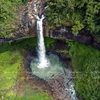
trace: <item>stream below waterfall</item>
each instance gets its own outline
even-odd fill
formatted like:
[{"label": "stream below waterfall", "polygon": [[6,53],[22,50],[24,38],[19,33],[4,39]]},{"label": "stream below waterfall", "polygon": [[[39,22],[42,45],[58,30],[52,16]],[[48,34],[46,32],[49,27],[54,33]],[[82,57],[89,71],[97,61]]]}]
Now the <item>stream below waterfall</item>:
[{"label": "stream below waterfall", "polygon": [[[48,85],[49,83],[51,87],[54,88],[53,91],[56,91],[58,95],[62,98],[59,100],[77,100],[76,93],[74,87],[74,83],[73,83],[71,70],[65,68],[65,67],[60,60],[58,55],[52,54],[54,53],[49,53],[49,55],[47,55],[47,59],[49,60],[49,65],[45,68],[39,68],[38,65],[38,58],[36,58],[34,57],[30,64],[31,70],[32,70],[32,74],[40,78],[41,79],[42,79],[48,82]],[[58,88],[57,84],[58,86],[58,83],[60,88]]]},{"label": "stream below waterfall", "polygon": [[[43,30],[43,19],[46,17],[42,14],[40,14],[37,12],[38,13],[34,15],[37,21],[37,30],[38,42],[38,46],[37,50],[38,56],[37,58],[33,58],[33,59],[30,64],[31,70],[32,70],[32,74],[44,80],[49,81],[53,79],[54,79],[59,76],[59,77],[62,76],[63,78],[62,85],[63,83],[64,87],[62,94],[65,93],[65,96],[61,98],[64,98],[60,100],[77,100],[76,93],[74,87],[74,83],[73,83],[71,71],[67,69],[63,66],[62,62],[60,61],[58,56],[51,53],[47,56],[46,53],[46,51],[44,43]],[[37,9],[36,3],[34,3],[35,11],[39,11]]]}]

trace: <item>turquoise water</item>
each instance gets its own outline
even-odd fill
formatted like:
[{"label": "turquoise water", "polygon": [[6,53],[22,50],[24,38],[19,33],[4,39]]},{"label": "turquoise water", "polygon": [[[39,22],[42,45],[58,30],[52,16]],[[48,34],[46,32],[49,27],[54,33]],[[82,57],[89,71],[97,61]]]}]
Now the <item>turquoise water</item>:
[{"label": "turquoise water", "polygon": [[62,75],[64,78],[64,82],[66,93],[67,96],[67,92],[70,99],[68,100],[78,100],[76,96],[76,92],[74,88],[74,85],[73,80],[69,80],[72,78],[71,70],[64,68],[64,67],[60,60],[58,56],[53,54],[51,54],[47,56],[48,62],[47,66],[48,64],[48,66],[44,68],[45,67],[40,68],[38,67],[39,63],[39,60],[36,58],[35,58],[31,61],[30,65],[32,72],[32,74],[42,79],[47,80],[55,78],[57,75]]},{"label": "turquoise water", "polygon": [[39,78],[46,79],[51,79],[58,75],[59,74],[63,74],[64,73],[63,68],[63,66],[61,62],[60,61],[58,56],[53,54],[51,54],[47,56],[48,62],[48,63],[47,67],[43,68],[38,68],[39,61],[37,61],[39,60],[34,58],[31,63],[30,65],[32,72],[32,74],[38,76]]}]

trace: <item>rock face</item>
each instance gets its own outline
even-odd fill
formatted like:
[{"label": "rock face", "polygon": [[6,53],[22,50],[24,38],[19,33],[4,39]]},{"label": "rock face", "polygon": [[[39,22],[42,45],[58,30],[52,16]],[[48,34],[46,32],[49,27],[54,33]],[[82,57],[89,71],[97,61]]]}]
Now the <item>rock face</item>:
[{"label": "rock face", "polygon": [[[5,42],[13,40],[24,37],[31,36],[36,36],[36,19],[34,15],[38,15],[37,14],[41,17],[42,14],[45,13],[44,6],[45,8],[45,2],[46,4],[47,0],[30,0],[27,4],[23,4],[25,5],[19,7],[17,11],[18,17],[18,19],[16,23],[14,24],[16,24],[15,27],[12,32],[12,36],[10,38],[6,38],[4,37],[0,38],[0,44],[4,43]],[[45,31],[46,30],[44,26],[44,33],[48,33],[49,32]],[[45,24],[44,25],[45,27]]]},{"label": "rock face", "polygon": [[31,36],[36,34],[33,33],[36,33],[36,27],[35,22],[36,24],[36,18],[35,20],[34,14],[36,13],[34,9],[34,5],[32,4],[34,4],[34,0],[32,0],[32,1],[27,3],[26,8],[22,17],[22,23],[21,21],[22,27],[23,27],[25,32],[23,32],[27,37],[27,35],[31,35]]},{"label": "rock face", "polygon": [[[46,80],[40,79],[39,77],[32,75],[30,67],[30,63],[33,58],[34,57],[38,56],[36,54],[36,50],[34,49],[35,50],[31,49],[33,50],[25,53],[27,54],[23,55],[25,56],[24,63],[24,67],[27,71],[27,74],[30,74],[25,76],[29,78],[25,78],[29,85],[29,83],[34,83],[33,82],[39,85],[40,88],[41,86],[44,90],[45,92],[45,90],[48,91],[49,95],[51,96],[56,100],[70,100],[70,99],[65,88],[64,80],[64,76],[61,74],[57,75],[55,78]],[[30,80],[27,80],[28,79]],[[31,79],[31,82],[30,81]]]},{"label": "rock face", "polygon": [[[45,15],[45,11],[44,8],[47,1],[48,0],[31,0],[26,4],[24,9],[22,9],[22,7],[19,8],[18,15],[20,15],[19,22],[18,26],[17,24],[16,27],[12,32],[13,36],[12,34],[12,37],[8,38],[0,38],[0,44],[8,41],[14,40],[18,38],[21,38],[27,36],[36,36],[36,18],[34,16],[35,14],[39,14],[40,18],[42,13],[43,14],[44,13]],[[91,45],[100,50],[100,43],[94,40],[94,38],[90,33],[89,31],[85,30],[81,30],[77,36],[74,36],[72,33],[70,28],[66,27],[56,28],[58,29],[53,30],[49,30],[47,21],[45,19],[44,21],[44,35],[48,37],[55,38],[61,38],[68,39],[76,41],[90,45]],[[35,7],[37,7],[37,12],[35,8]],[[24,11],[21,11],[22,10]]]},{"label": "rock face", "polygon": [[34,29],[36,29],[35,25],[36,27],[35,21],[36,23],[36,20],[33,15],[35,12],[33,8],[34,8],[33,4],[34,0],[32,0],[26,4],[22,5],[20,5],[16,12],[18,16],[17,17],[16,22],[14,24],[14,28],[12,29],[11,36],[9,38],[5,38],[5,37],[0,38],[0,43],[3,43],[7,41],[14,40],[18,38],[21,38],[27,36],[35,36],[36,30]]},{"label": "rock face", "polygon": [[50,88],[50,90],[52,94],[52,95],[55,99],[56,100],[70,100],[67,93],[65,89],[64,82],[64,80],[62,76],[60,76],[55,78],[51,80],[49,80],[47,81]]},{"label": "rock face", "polygon": [[18,38],[16,37],[25,36],[35,36],[36,34],[35,35],[36,31],[36,19],[34,15],[38,15],[37,14],[41,17],[42,13],[44,13],[44,9],[43,11],[46,0],[31,0],[24,6],[26,6],[23,12],[22,11],[23,15],[21,17],[20,24],[18,25],[16,30],[14,30],[14,33],[13,31],[15,37]]},{"label": "rock face", "polygon": [[43,11],[46,0],[33,0],[29,1],[26,5],[26,8],[23,13],[23,15],[21,21],[21,25],[18,27],[20,28],[15,31],[14,30],[14,34],[17,34],[15,35],[20,36],[22,34],[24,36],[33,36],[37,34],[35,34],[36,32],[36,19],[34,15],[39,15],[41,18],[42,13],[44,13],[44,9]]},{"label": "rock face", "polygon": [[13,31],[12,34],[13,32],[13,36],[11,37],[15,38],[16,37],[17,38],[27,36],[34,36],[35,34],[33,33],[37,33],[36,32],[35,28],[36,29],[35,25],[36,26],[35,24],[36,20],[34,16],[33,16],[35,12],[34,9],[34,4],[33,6],[34,2],[33,4],[34,0],[32,0],[26,4],[22,5],[24,6],[20,8],[19,6],[17,13],[18,13],[18,17],[20,14],[20,18],[18,19],[19,21],[20,22],[16,23],[16,27]]},{"label": "rock face", "polygon": [[94,38],[90,33],[90,32],[84,29],[80,31],[78,35],[76,36],[73,35],[70,28],[64,27],[62,27],[54,30],[50,30],[49,33],[49,37],[55,38],[59,38],[68,39],[76,41],[90,45],[91,45],[100,50],[100,43],[94,40]]}]

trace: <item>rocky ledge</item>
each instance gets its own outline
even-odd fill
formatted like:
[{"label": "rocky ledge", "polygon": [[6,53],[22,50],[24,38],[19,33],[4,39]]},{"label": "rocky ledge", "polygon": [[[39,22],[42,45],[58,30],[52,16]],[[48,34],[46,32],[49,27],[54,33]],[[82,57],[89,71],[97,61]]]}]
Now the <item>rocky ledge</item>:
[{"label": "rocky ledge", "polygon": [[73,35],[70,28],[66,27],[60,27],[62,28],[58,28],[54,30],[50,30],[49,33],[49,37],[54,38],[60,38],[72,40],[83,43],[89,45],[91,45],[96,48],[100,50],[100,43],[94,39],[94,38],[90,33],[89,31],[84,29],[80,31],[78,35],[77,36]]}]

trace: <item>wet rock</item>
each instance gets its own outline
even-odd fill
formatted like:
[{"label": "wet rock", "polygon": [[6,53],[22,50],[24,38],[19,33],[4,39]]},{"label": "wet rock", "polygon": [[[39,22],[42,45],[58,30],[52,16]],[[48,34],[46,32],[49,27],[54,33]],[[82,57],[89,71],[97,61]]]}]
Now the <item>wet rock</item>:
[{"label": "wet rock", "polygon": [[53,97],[57,100],[69,100],[69,98],[65,89],[64,83],[64,79],[62,75],[58,76],[55,78],[47,81],[49,86],[50,86]]},{"label": "wet rock", "polygon": [[[45,4],[47,0],[30,0],[28,3],[23,5],[24,6],[19,7],[17,12],[18,16],[18,19],[16,23],[15,22],[15,27],[12,31],[11,34],[12,34],[10,38],[9,39],[10,40],[12,39],[13,40],[15,39],[24,37],[29,36],[36,36],[36,19],[34,15],[40,14],[39,15],[45,14],[44,13],[45,11],[44,10]],[[8,38],[6,39],[8,41],[6,41],[5,40],[5,39],[1,39],[0,37],[0,43],[2,43],[9,41],[8,40]],[[35,8],[36,5],[36,10]]]},{"label": "wet rock", "polygon": [[53,50],[54,52],[54,50],[58,51],[61,50],[59,51],[63,50],[61,51],[66,50],[70,49],[69,48],[68,43],[67,45],[66,41],[62,40],[56,40],[56,42],[51,44],[50,43],[49,50]]},{"label": "wet rock", "polygon": [[2,44],[5,40],[5,38],[0,38],[0,43]]},{"label": "wet rock", "polygon": [[98,49],[100,50],[100,43],[99,43],[96,41],[94,41],[93,46]]},{"label": "wet rock", "polygon": [[67,27],[69,28],[65,27],[62,27],[58,28],[54,30],[50,30],[49,35],[49,37],[60,39],[64,38],[62,39],[68,39],[80,42],[86,44],[91,45],[100,50],[100,43],[96,41],[95,40],[93,36],[91,35],[89,31],[84,29],[80,31],[78,35],[76,36],[73,35],[71,31],[71,28]]}]

